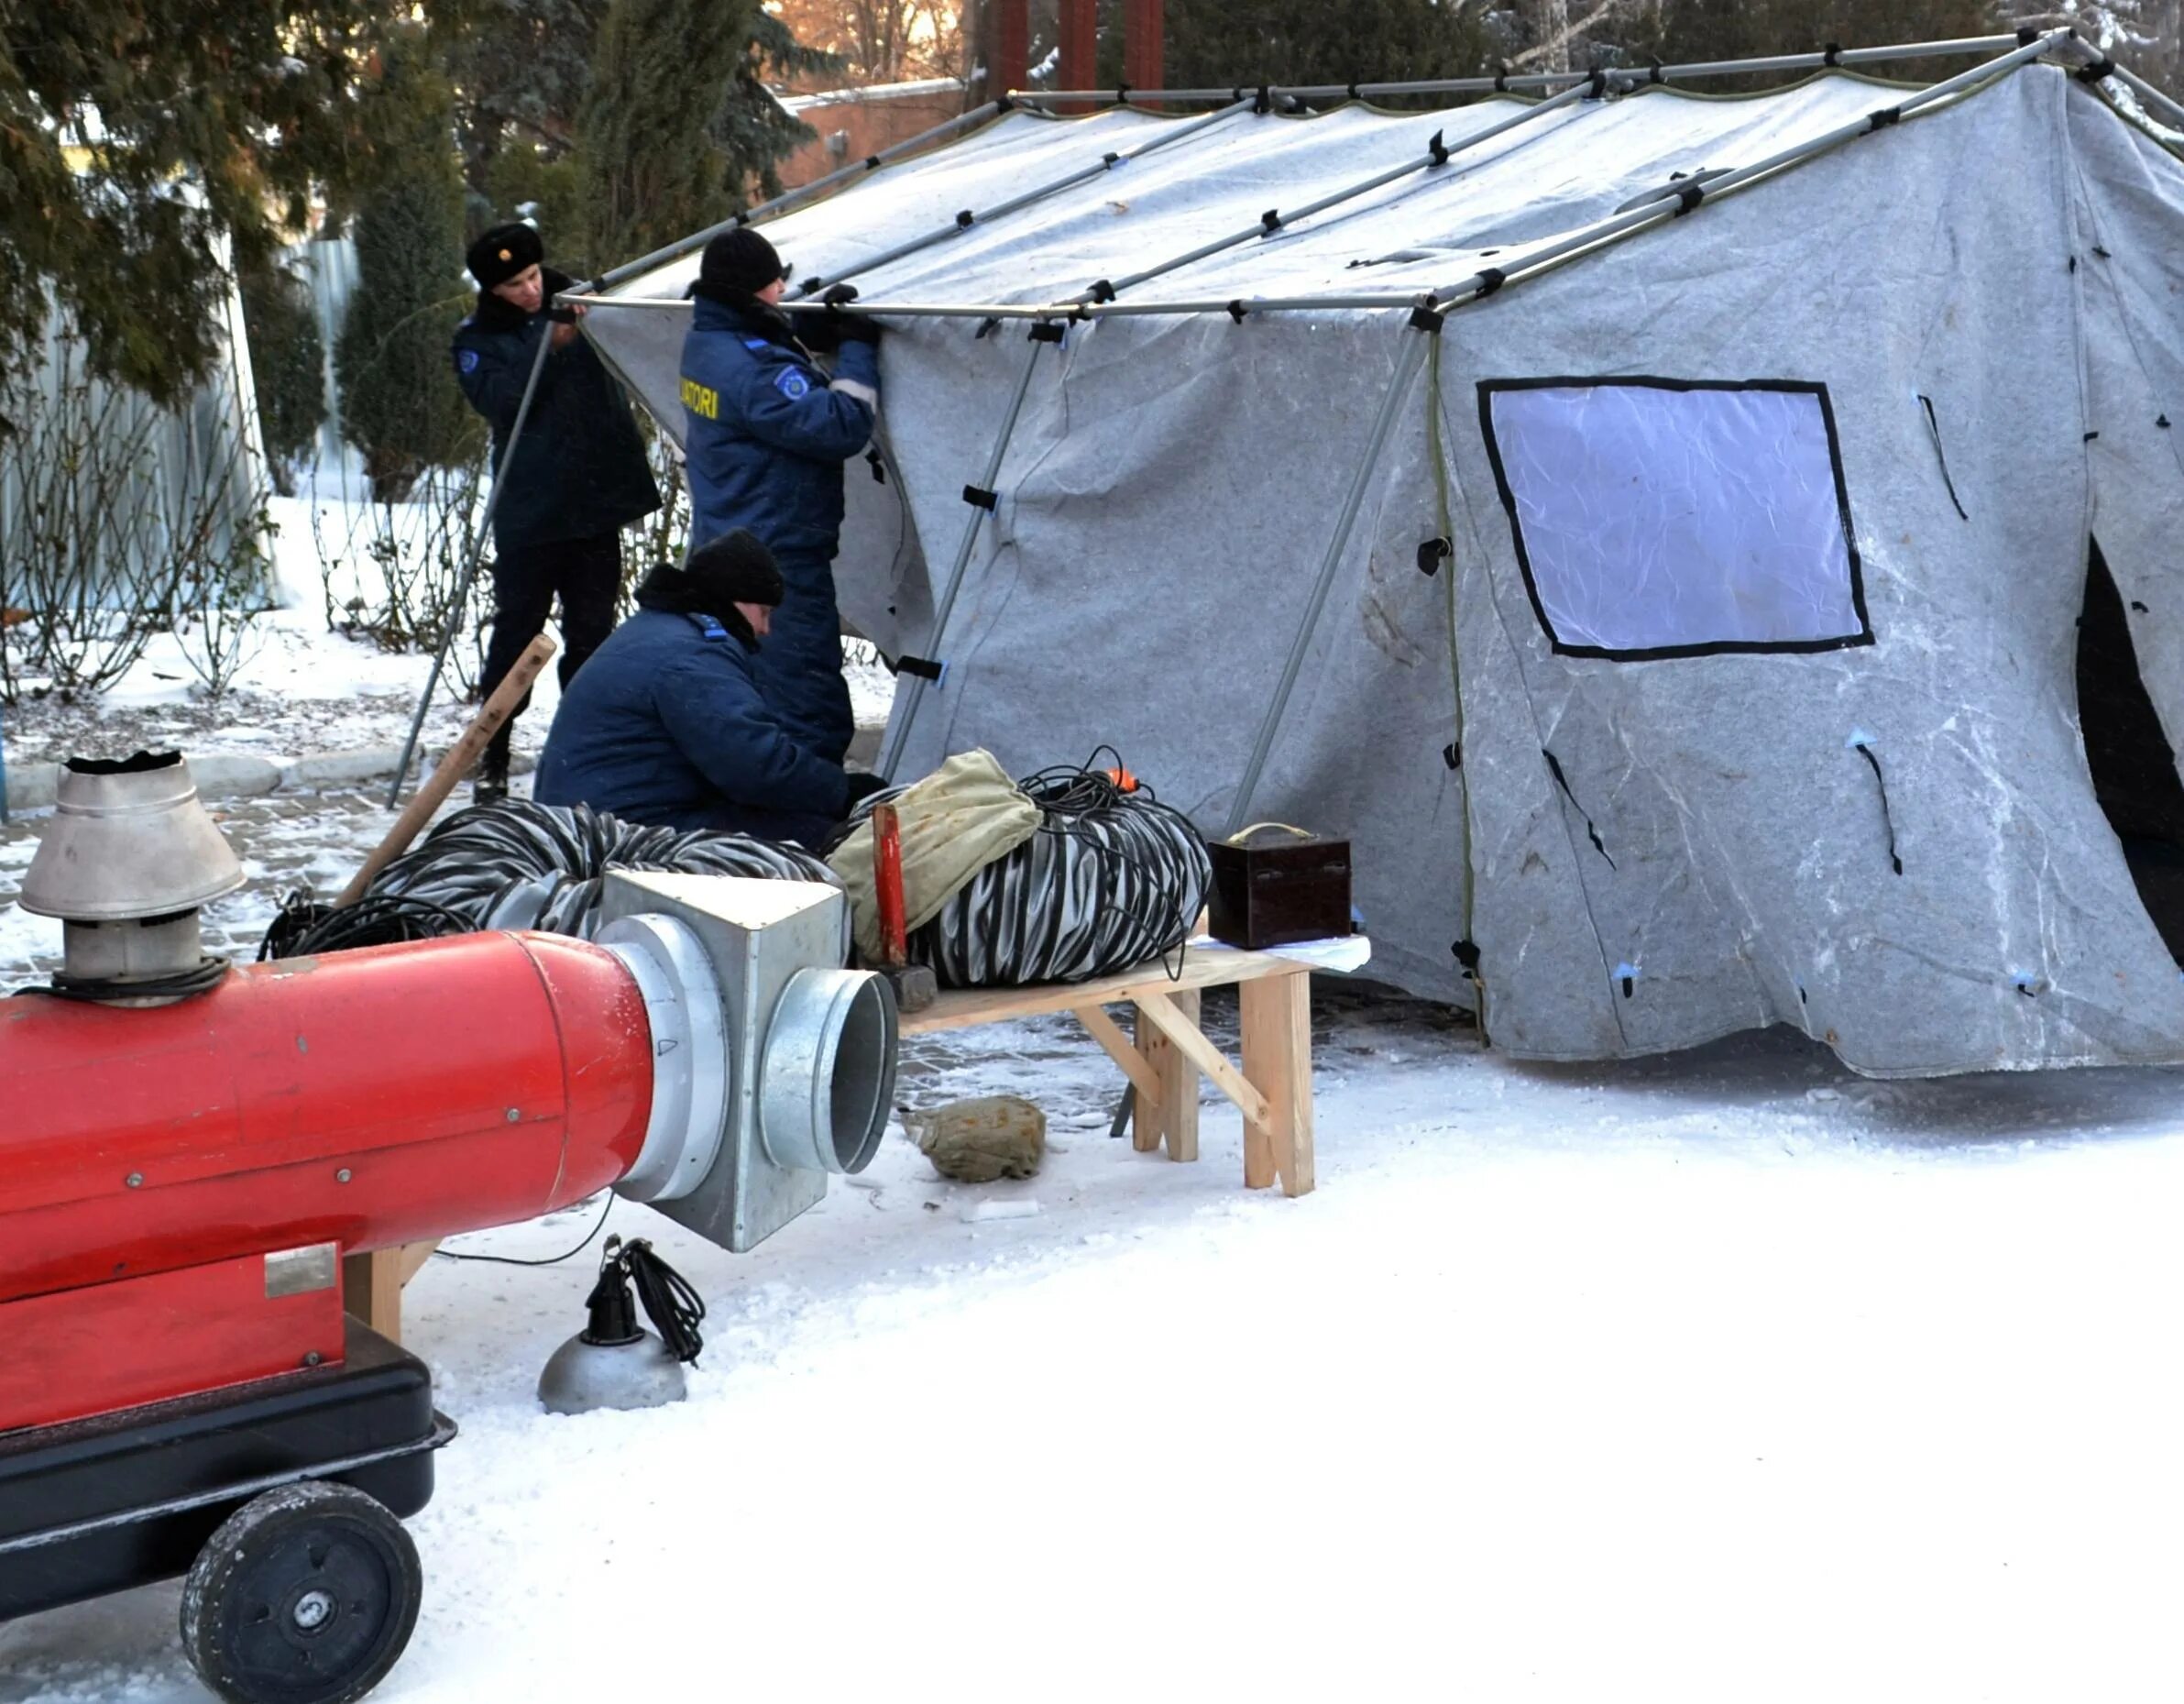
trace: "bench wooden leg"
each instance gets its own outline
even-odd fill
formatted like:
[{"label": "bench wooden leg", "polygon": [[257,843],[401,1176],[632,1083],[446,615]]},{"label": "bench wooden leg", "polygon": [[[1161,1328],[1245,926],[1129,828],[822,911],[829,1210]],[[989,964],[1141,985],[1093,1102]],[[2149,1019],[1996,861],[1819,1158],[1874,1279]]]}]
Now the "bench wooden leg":
[{"label": "bench wooden leg", "polygon": [[401,1304],[403,1285],[428,1261],[438,1242],[428,1241],[343,1257],[344,1294],[346,1311],[390,1340],[399,1343],[401,1336]]},{"label": "bench wooden leg", "polygon": [[1313,1116],[1311,1055],[1310,975],[1301,973],[1251,980],[1240,984],[1243,1074],[1268,1102],[1268,1120],[1263,1126],[1246,1119],[1245,1134],[1246,1182],[1249,1188],[1268,1187],[1279,1176],[1287,1195],[1299,1196],[1313,1189]]},{"label": "bench wooden leg", "polygon": [[[1133,1115],[1134,1146],[1140,1151],[1155,1151],[1165,1142],[1169,1159],[1179,1161],[1195,1161],[1199,1157],[1199,1072],[1190,1059],[1149,1019],[1142,1006],[1136,1009],[1135,1023],[1138,1048],[1158,1076],[1162,1092],[1156,1101],[1139,1094]],[[1194,1026],[1200,1019],[1201,999],[1198,990],[1180,990],[1165,996]]]}]

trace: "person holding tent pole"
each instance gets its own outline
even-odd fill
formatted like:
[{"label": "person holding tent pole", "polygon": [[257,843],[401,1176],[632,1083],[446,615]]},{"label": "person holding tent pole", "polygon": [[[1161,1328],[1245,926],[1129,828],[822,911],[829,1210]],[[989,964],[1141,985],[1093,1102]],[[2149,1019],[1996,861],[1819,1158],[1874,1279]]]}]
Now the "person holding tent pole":
[{"label": "person holding tent pole", "polygon": [[[583,309],[547,311],[553,294],[572,285],[567,276],[545,267],[540,233],[524,223],[488,229],[466,251],[466,267],[480,286],[476,307],[454,335],[455,377],[468,401],[491,426],[493,460],[502,488],[494,514],[493,614],[480,689],[488,696],[542,630],[557,595],[561,604],[560,681],[565,689],[613,628],[621,577],[620,528],[661,505],[629,401],[574,323]],[[481,804],[506,797],[512,715],[480,758],[473,796]],[[528,415],[510,461],[508,445],[543,337],[549,346]]]},{"label": "person holding tent pole", "polygon": [[[756,230],[742,226],[714,238],[704,250],[690,330],[682,351],[681,385],[694,547],[741,527],[768,545],[781,569],[786,591],[756,663],[759,686],[799,742],[828,763],[842,762],[855,729],[842,669],[840,623],[832,571],[844,511],[843,465],[869,445],[877,423],[879,326],[869,317],[832,314],[821,324],[839,342],[838,370],[829,378],[778,307],[787,272],[773,245]],[[833,307],[854,294],[844,286],[826,298]]]}]

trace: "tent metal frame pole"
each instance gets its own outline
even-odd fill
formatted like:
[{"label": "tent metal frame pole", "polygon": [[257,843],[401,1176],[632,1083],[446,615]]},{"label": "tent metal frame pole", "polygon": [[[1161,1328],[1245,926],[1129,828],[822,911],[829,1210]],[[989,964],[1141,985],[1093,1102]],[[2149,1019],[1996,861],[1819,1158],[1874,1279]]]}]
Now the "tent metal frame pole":
[{"label": "tent metal frame pole", "polygon": [[885,266],[1037,203],[1064,190],[1094,180],[1147,155],[1188,139],[1253,107],[1254,102],[1244,99],[1181,125],[1133,148],[1108,152],[1100,161],[1032,189],[983,211],[965,210],[952,221],[858,263],[838,274],[807,278],[798,286],[798,296],[808,299],[829,286]]},{"label": "tent metal frame pole", "polygon": [[996,99],[859,160],[741,212],[721,222],[609,270],[596,280],[589,289],[608,290],[632,276],[699,249],[716,236],[734,229],[783,214],[845,182],[868,175],[878,168],[948,137],[1005,113],[1014,103]]},{"label": "tent metal frame pole", "polygon": [[1586,98],[1588,85],[1580,84],[1454,143],[1443,146],[1440,130],[1424,155],[1333,192],[1286,214],[1272,209],[1259,223],[1113,282],[1113,289],[1118,292],[1256,239],[1267,239],[1292,225],[1415,173],[1446,164],[1450,159]]},{"label": "tent metal frame pole", "polygon": [[398,804],[425,719],[462,619],[504,487],[504,476],[520,441],[552,343],[551,326],[543,332],[518,410],[499,466],[495,470],[484,511],[459,581],[444,630],[408,732],[387,800],[387,808],[391,809]]},{"label": "tent metal frame pole", "polygon": [[2058,28],[2007,54],[1910,94],[1903,102],[1703,183],[1695,182],[1643,206],[1581,228],[1560,240],[1513,260],[1509,267],[1476,274],[1454,286],[1436,289],[1428,299],[1434,305],[1448,309],[1487,297],[1509,283],[1520,282],[1580,253],[1621,241],[1797,164],[1801,164],[1940,102],[1974,90],[2073,39],[2070,30]]},{"label": "tent metal frame pole", "polygon": [[[974,502],[935,611],[928,642],[934,661],[945,667],[944,646],[946,632],[967,568],[989,510]],[[1023,408],[1045,341],[1034,336],[977,489],[994,493],[1001,467]],[[893,776],[925,698],[926,677],[913,674],[901,712],[890,735],[877,772],[883,776]]]},{"label": "tent metal frame pole", "polygon": [[2171,128],[2184,129],[2184,105],[2137,74],[2112,60],[2109,72],[2132,90],[2144,104],[2158,111]]},{"label": "tent metal frame pole", "polygon": [[[2004,34],[1726,60],[1702,61],[1654,68],[1605,68],[1605,75],[1629,88],[1665,80],[1816,69],[1994,51],[2018,43],[2018,36]],[[1268,85],[1262,93],[1269,102],[1443,93],[1476,93],[1550,89],[1590,81],[1592,71],[1559,71],[1423,80],[1367,82],[1344,84]],[[1125,90],[1010,91],[1010,98],[1028,107],[1060,102],[1103,104],[1173,104],[1232,99],[1252,92],[1239,89]]]},{"label": "tent metal frame pole", "polygon": [[1413,386],[1439,329],[1437,317],[1405,329],[1410,332],[1340,509],[1310,598],[1228,813],[1224,835],[1235,835],[1246,823],[1252,802],[1357,519],[1400,409]]}]

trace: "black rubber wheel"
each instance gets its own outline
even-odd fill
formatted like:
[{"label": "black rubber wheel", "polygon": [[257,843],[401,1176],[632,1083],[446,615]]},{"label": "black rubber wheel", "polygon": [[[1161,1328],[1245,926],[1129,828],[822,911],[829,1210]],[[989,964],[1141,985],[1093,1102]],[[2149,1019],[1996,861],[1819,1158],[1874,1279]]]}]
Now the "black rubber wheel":
[{"label": "black rubber wheel", "polygon": [[266,1493],[239,1509],[206,1543],[187,1576],[181,1602],[181,1634],[185,1654],[204,1685],[230,1704],[347,1704],[368,1694],[398,1661],[414,1631],[423,1580],[415,1546],[399,1520],[375,1499],[352,1488],[324,1481],[305,1481]]}]

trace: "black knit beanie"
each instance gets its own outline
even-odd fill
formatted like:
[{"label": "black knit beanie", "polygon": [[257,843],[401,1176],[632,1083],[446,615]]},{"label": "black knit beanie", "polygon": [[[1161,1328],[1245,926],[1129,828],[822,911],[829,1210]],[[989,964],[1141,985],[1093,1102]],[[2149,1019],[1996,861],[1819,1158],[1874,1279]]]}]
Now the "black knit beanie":
[{"label": "black knit beanie", "polygon": [[693,590],[705,599],[707,612],[720,615],[735,602],[777,607],[785,594],[785,584],[770,549],[749,530],[738,529],[712,539],[690,552],[681,567]]},{"label": "black knit beanie", "polygon": [[737,292],[754,296],[769,285],[786,277],[787,269],[770,240],[755,230],[740,226],[712,239],[704,249],[698,282],[710,291]]},{"label": "black knit beanie", "polygon": [[543,243],[537,229],[526,224],[517,223],[494,227],[482,234],[470,247],[466,255],[466,268],[481,287],[488,291],[543,261]]}]

